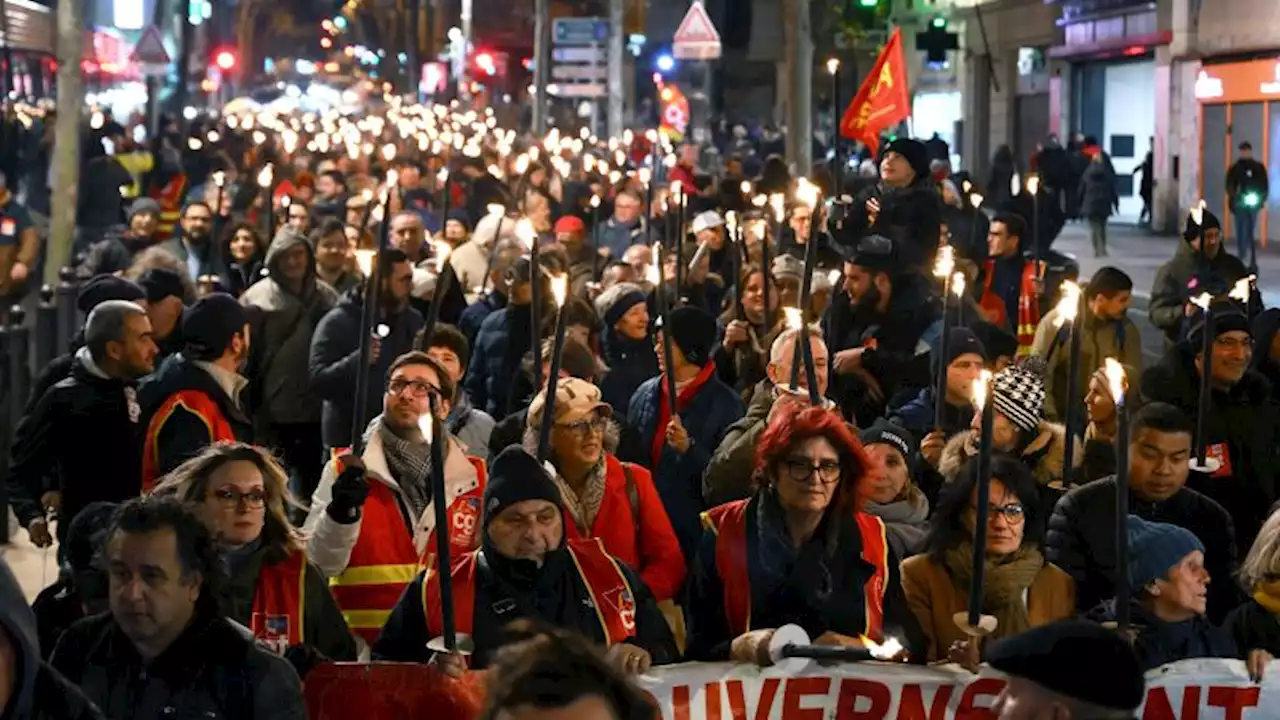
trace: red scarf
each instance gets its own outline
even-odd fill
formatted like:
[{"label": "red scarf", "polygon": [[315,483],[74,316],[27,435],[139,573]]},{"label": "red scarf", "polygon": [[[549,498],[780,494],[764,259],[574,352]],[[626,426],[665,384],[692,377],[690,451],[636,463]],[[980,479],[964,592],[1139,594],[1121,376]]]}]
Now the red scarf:
[{"label": "red scarf", "polygon": [[[659,389],[659,411],[653,439],[651,446],[651,467],[655,472],[658,466],[662,451],[666,443],[665,429],[671,418],[671,410],[669,406],[666,375],[660,376]],[[691,382],[677,394],[677,403],[680,413],[684,411],[702,386],[715,374],[716,366],[713,360],[703,367]]]}]

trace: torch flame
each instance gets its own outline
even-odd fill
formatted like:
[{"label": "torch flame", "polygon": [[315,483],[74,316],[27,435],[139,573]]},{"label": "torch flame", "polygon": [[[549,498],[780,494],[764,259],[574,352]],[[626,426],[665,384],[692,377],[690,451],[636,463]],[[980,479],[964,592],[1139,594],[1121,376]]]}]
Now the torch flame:
[{"label": "torch flame", "polygon": [[267,188],[271,186],[274,172],[272,164],[268,163],[260,172],[257,177],[258,184],[263,188]]},{"label": "torch flame", "polygon": [[285,194],[281,199],[281,204],[282,208],[286,209],[292,204],[291,196]]},{"label": "torch flame", "polygon": [[536,239],[536,233],[530,220],[526,216],[517,222],[515,228],[515,233],[517,237],[526,249],[532,249],[534,243]]},{"label": "torch flame", "polygon": [[419,417],[418,426],[427,443],[430,444],[434,441],[434,419],[429,412]]},{"label": "torch flame", "polygon": [[975,193],[971,193],[969,197],[971,205],[975,209],[980,207],[984,201],[984,197],[982,195]]},{"label": "torch flame", "polygon": [[763,195],[757,195],[751,200],[754,207],[760,208],[764,207],[768,201],[767,197]]},{"label": "torch flame", "polygon": [[381,323],[377,325],[375,331],[376,335],[381,339],[387,338],[390,334],[390,327],[385,324]]},{"label": "torch flame", "polygon": [[972,398],[973,404],[976,410],[980,412],[985,408],[988,398],[988,394],[993,375],[990,370],[984,369],[976,380],[974,380]]},{"label": "torch flame", "polygon": [[659,263],[660,247],[660,243],[655,243],[652,249],[652,263],[647,266],[645,278],[647,283],[656,286],[660,285],[662,276],[661,267]]},{"label": "torch flame", "polygon": [[1196,205],[1191,208],[1190,213],[1191,218],[1196,225],[1199,226],[1203,224],[1203,216],[1206,206],[1205,202],[1202,198]]},{"label": "torch flame", "polygon": [[878,643],[864,635],[860,635],[859,639],[867,650],[869,651],[873,658],[880,660],[890,660],[902,653],[906,649],[896,637],[887,637],[884,643]]},{"label": "torch flame", "polygon": [[747,195],[751,195],[753,188],[752,183],[744,180],[740,186],[740,190],[742,194]]},{"label": "torch flame", "polygon": [[453,248],[449,243],[441,240],[437,240],[432,242],[435,250],[436,272],[441,273],[450,255]]},{"label": "torch flame", "polygon": [[1033,195],[1037,195],[1040,185],[1040,180],[1039,176],[1035,174],[1028,175],[1026,182],[1026,186],[1029,193]]},{"label": "torch flame", "polygon": [[505,214],[506,210],[505,205],[494,203],[486,205],[487,214],[492,216]]},{"label": "torch flame", "polygon": [[214,172],[212,175],[213,180],[217,188],[223,188],[225,185],[226,176],[224,171],[219,170]]},{"label": "torch flame", "polygon": [[392,143],[386,143],[382,149],[382,155],[385,161],[389,162],[394,159],[397,153],[396,146]]},{"label": "torch flame", "polygon": [[962,272],[956,272],[952,277],[951,289],[958,299],[964,297],[966,282],[966,275]]},{"label": "torch flame", "polygon": [[398,184],[398,170],[392,169],[387,171],[386,179],[386,183],[388,187],[388,192]]},{"label": "torch flame", "polygon": [[449,177],[449,170],[446,168],[442,168],[437,174],[437,179],[440,184],[443,184],[447,182]]},{"label": "torch flame", "polygon": [[568,282],[568,278],[567,274],[562,273],[551,277],[551,289],[557,308],[563,308],[565,302],[567,297]]},{"label": "torch flame", "polygon": [[800,330],[803,326],[803,316],[801,310],[795,307],[783,307],[787,328],[791,330]]},{"label": "torch flame", "polygon": [[972,182],[968,180],[964,180],[962,184],[962,188],[963,192],[967,193],[971,190],[973,186]]},{"label": "torch flame", "polygon": [[1060,327],[1064,324],[1069,322],[1074,323],[1078,315],[1079,302],[1081,291],[1079,285],[1071,281],[1062,281],[1062,295],[1056,307],[1057,314],[1056,327]]},{"label": "torch flame", "polygon": [[803,177],[797,182],[796,197],[801,203],[815,209],[819,200],[820,191],[818,187]]},{"label": "torch flame", "polygon": [[776,219],[780,222],[785,218],[785,196],[779,193],[769,195],[769,203],[775,215]]},{"label": "torch flame", "polygon": [[650,168],[644,167],[639,170],[637,176],[640,182],[646,186],[650,184],[652,177],[652,172]]},{"label": "torch flame", "polygon": [[373,267],[373,262],[376,255],[376,251],[372,249],[357,249],[355,252],[355,258],[358,266],[362,273],[367,277],[371,275]]},{"label": "torch flame", "polygon": [[366,203],[373,199],[374,193],[371,188],[365,188],[362,192],[362,196]]},{"label": "torch flame", "polygon": [[680,180],[676,180],[671,183],[670,190],[671,195],[674,196],[679,197],[683,195],[683,186]]},{"label": "torch flame", "polygon": [[954,272],[955,265],[954,256],[954,250],[950,245],[939,248],[933,271],[934,276],[938,278],[946,278],[951,276]]},{"label": "torch flame", "polygon": [[1190,302],[1191,302],[1199,307],[1203,310],[1207,311],[1209,308],[1212,301],[1212,294],[1205,292],[1197,296],[1190,298]]},{"label": "torch flame", "polygon": [[829,271],[828,276],[829,283],[834,287],[839,283],[842,277],[842,271],[833,269]]},{"label": "torch flame", "polygon": [[1228,296],[1244,304],[1248,304],[1252,294],[1252,287],[1253,283],[1256,279],[1257,275],[1249,275],[1238,280],[1234,285]]},{"label": "torch flame", "polygon": [[1011,196],[1016,197],[1021,194],[1022,183],[1021,176],[1015,172],[1010,179],[1010,190]]},{"label": "torch flame", "polygon": [[601,198],[597,195],[593,195],[590,199],[589,203],[592,208],[598,208],[601,203]]},{"label": "torch flame", "polygon": [[1105,369],[1105,374],[1108,382],[1108,386],[1113,399],[1118,406],[1124,404],[1125,388],[1125,372],[1122,364],[1113,358],[1108,357],[1104,359]]}]

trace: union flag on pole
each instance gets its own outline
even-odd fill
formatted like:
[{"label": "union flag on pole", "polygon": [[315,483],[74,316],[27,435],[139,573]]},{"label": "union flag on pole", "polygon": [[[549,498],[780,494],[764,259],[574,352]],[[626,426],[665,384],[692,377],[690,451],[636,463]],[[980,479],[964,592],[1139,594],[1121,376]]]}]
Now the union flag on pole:
[{"label": "union flag on pole", "polygon": [[907,87],[905,63],[900,29],[896,27],[872,69],[843,115],[840,125],[840,132],[843,137],[861,141],[867,145],[873,154],[878,151],[880,132],[899,123],[910,115],[910,101]]}]

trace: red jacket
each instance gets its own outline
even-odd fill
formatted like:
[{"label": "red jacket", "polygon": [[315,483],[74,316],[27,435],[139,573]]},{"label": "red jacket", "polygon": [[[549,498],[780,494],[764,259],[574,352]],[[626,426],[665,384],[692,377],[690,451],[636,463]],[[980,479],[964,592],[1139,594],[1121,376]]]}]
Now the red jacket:
[{"label": "red jacket", "polygon": [[[648,470],[633,464],[627,464],[634,489],[630,491],[622,463],[612,455],[606,455],[606,475],[604,496],[589,533],[584,533],[572,522],[566,523],[566,537],[571,540],[593,537],[600,540],[609,554],[625,563],[639,573],[657,601],[661,602],[675,597],[685,578],[686,568],[683,556],[670,521]],[[633,507],[639,510],[639,519],[634,514]]]}]

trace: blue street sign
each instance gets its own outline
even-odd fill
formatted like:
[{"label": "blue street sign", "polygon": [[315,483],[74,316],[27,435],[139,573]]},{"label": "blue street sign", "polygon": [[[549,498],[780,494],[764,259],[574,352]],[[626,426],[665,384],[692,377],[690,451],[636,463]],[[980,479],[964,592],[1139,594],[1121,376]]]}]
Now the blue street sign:
[{"label": "blue street sign", "polygon": [[553,23],[553,42],[558,45],[586,45],[607,42],[609,35],[609,25],[606,19],[590,17],[574,17],[572,18],[556,18]]}]

